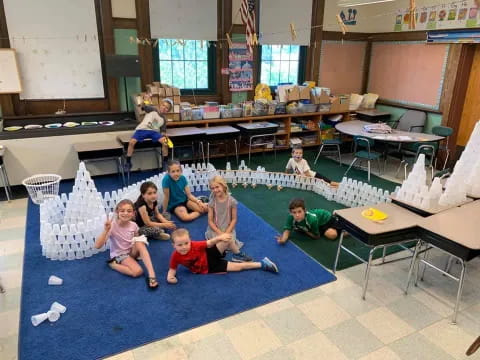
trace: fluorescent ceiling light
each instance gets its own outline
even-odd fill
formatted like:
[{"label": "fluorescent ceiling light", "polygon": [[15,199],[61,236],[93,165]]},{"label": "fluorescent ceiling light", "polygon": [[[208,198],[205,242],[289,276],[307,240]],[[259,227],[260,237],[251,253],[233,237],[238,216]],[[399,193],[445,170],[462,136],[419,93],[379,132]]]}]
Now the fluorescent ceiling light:
[{"label": "fluorescent ceiling light", "polygon": [[374,4],[379,3],[395,1],[396,0],[339,0],[338,2],[338,6],[341,7],[348,7],[366,5]]}]

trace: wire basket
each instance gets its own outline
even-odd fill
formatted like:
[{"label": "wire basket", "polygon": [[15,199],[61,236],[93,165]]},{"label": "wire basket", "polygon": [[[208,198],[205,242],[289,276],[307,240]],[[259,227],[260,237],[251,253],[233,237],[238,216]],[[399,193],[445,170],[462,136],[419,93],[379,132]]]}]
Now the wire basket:
[{"label": "wire basket", "polygon": [[33,203],[37,204],[41,204],[45,200],[57,196],[59,191],[59,184],[61,179],[61,175],[51,174],[38,174],[27,178],[22,181],[22,184],[26,187],[31,199]]}]

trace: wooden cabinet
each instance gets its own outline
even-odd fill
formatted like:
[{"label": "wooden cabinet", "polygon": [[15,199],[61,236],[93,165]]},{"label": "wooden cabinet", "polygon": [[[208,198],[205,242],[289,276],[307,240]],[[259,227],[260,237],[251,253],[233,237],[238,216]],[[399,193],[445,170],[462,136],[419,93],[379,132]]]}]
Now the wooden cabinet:
[{"label": "wooden cabinet", "polygon": [[[328,116],[340,114],[344,116],[343,121],[349,120],[349,111],[343,112],[322,112],[259,116],[235,118],[217,119],[168,122],[167,127],[175,127],[194,126],[199,128],[206,127],[212,127],[222,125],[234,125],[240,123],[251,123],[261,121],[265,121],[279,124],[279,128],[275,135],[276,141],[276,150],[286,149],[290,148],[290,140],[294,137],[302,139],[302,147],[314,147],[320,145],[320,125],[323,119]],[[242,139],[240,149],[240,154],[248,153],[248,149]],[[251,150],[254,152],[273,151],[273,148],[259,148]]]}]

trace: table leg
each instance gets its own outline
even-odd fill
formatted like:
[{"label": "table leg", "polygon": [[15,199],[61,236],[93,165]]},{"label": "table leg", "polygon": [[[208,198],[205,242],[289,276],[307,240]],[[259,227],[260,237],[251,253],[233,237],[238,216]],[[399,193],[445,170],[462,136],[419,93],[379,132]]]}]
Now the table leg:
[{"label": "table leg", "polygon": [[333,267],[333,273],[337,272],[336,271],[337,266],[341,249],[343,241],[345,231],[343,230],[342,229],[339,241],[336,255]]},{"label": "table leg", "polygon": [[374,247],[370,250],[369,255],[369,256],[365,273],[364,280],[362,295],[362,299],[365,300],[367,288],[368,287],[369,275],[371,267],[371,264],[373,256],[374,251],[378,248],[376,247]]},{"label": "table leg", "polygon": [[422,241],[418,241],[415,247],[415,249],[411,262],[409,269],[407,280],[404,292],[407,294],[410,283],[411,278],[413,271],[413,269],[417,260],[417,258]]},{"label": "table leg", "polygon": [[0,171],[4,188],[8,203],[9,202],[11,201],[11,191],[9,182],[4,165],[1,165],[0,167]]},{"label": "table leg", "polygon": [[461,266],[462,268],[460,276],[458,289],[457,293],[456,304],[455,302],[454,312],[452,320],[452,324],[456,324],[456,320],[460,301],[463,289],[466,267],[465,261],[462,259],[460,259]]},{"label": "table leg", "polygon": [[237,141],[238,140],[234,139],[235,152],[236,156],[237,168],[239,164],[239,159],[238,148]]}]

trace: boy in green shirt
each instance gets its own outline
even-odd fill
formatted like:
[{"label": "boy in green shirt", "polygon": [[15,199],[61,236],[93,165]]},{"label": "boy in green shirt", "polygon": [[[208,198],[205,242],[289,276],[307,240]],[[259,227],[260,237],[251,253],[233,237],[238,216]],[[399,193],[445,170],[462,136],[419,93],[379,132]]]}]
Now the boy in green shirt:
[{"label": "boy in green shirt", "polygon": [[282,235],[275,238],[279,244],[283,244],[287,242],[292,230],[302,233],[312,238],[317,239],[322,235],[331,240],[335,240],[338,234],[336,228],[336,220],[329,211],[322,209],[316,209],[306,210],[304,199],[291,199],[289,206],[289,210],[290,214],[284,227],[284,231]]}]

